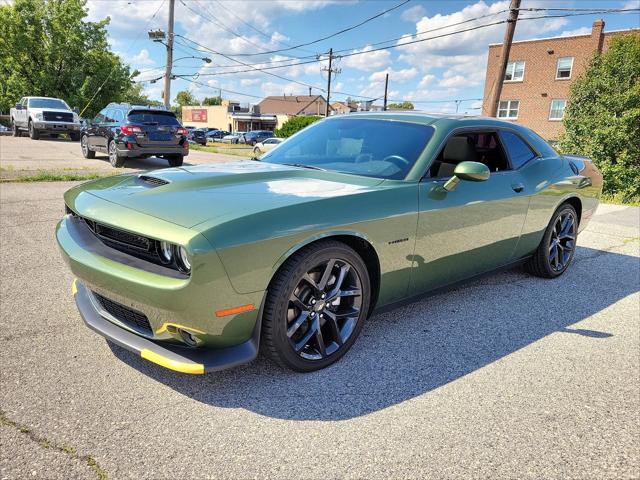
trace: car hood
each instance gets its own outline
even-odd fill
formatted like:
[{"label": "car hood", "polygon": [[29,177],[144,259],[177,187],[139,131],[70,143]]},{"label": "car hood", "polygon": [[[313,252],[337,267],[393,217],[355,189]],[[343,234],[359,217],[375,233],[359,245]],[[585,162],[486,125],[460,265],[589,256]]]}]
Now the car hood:
[{"label": "car hood", "polygon": [[78,186],[72,196],[89,194],[107,201],[189,228],[211,220],[221,222],[271,209],[333,197],[363,193],[382,183],[381,179],[329,172],[251,161],[206,165],[158,170],[139,174],[104,178]]}]

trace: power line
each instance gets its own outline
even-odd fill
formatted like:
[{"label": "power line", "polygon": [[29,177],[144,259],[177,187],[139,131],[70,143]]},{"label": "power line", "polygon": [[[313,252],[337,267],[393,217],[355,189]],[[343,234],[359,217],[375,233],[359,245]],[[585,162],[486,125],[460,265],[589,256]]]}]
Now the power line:
[{"label": "power line", "polygon": [[403,0],[402,2],[373,16],[370,17],[356,24],[318,39],[312,41],[299,44],[288,48],[252,53],[244,53],[234,54],[234,56],[253,56],[277,53],[288,51],[315,44],[342,34],[355,29],[390,12],[397,9],[411,1],[412,0]]}]

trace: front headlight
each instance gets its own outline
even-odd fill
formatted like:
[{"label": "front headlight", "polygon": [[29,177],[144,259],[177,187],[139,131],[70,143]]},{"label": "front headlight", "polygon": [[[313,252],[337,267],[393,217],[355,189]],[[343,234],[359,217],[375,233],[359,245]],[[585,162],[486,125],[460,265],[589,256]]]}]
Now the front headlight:
[{"label": "front headlight", "polygon": [[41,112],[37,113],[35,115],[36,120],[41,120],[39,121],[43,120],[43,113]]},{"label": "front headlight", "polygon": [[173,258],[173,245],[168,242],[161,241],[158,246],[158,254],[160,258],[163,263],[168,264],[172,262]]},{"label": "front headlight", "polygon": [[79,123],[79,115],[75,113],[73,113],[73,122],[75,123]]},{"label": "front headlight", "polygon": [[178,264],[179,268],[185,272],[190,272],[191,268],[191,266],[186,249],[181,246],[177,248],[178,258]]}]

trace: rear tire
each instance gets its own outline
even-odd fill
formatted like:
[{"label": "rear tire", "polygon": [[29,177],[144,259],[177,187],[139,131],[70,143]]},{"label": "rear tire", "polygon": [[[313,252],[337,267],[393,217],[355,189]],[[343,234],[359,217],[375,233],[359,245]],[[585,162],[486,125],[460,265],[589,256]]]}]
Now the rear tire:
[{"label": "rear tire", "polygon": [[173,155],[167,157],[170,166],[173,167],[179,167],[183,165],[183,161],[184,157],[183,155]]},{"label": "rear tire", "polygon": [[528,260],[525,266],[526,271],[536,276],[544,278],[555,278],[563,274],[568,268],[574,257],[577,237],[578,217],[575,209],[570,204],[563,204],[556,211],[552,217],[541,242],[532,258]]},{"label": "rear tire", "polygon": [[89,159],[94,159],[95,157],[95,151],[91,150],[88,145],[88,137],[84,134],[81,139],[81,147],[84,158]]},{"label": "rear tire", "polygon": [[271,282],[264,308],[261,339],[264,352],[280,365],[301,372],[309,372],[325,368],[340,359],[352,346],[362,328],[368,314],[370,299],[370,280],[366,266],[360,256],[351,248],[341,242],[326,240],[305,247],[288,259],[279,270]]},{"label": "rear tire", "polygon": [[32,140],[39,140],[40,136],[38,131],[33,125],[32,121],[29,121],[28,125],[29,135]]},{"label": "rear tire", "polygon": [[125,161],[125,157],[119,156],[117,152],[116,144],[114,140],[110,140],[108,144],[108,149],[109,159],[112,166],[116,168],[123,168]]}]

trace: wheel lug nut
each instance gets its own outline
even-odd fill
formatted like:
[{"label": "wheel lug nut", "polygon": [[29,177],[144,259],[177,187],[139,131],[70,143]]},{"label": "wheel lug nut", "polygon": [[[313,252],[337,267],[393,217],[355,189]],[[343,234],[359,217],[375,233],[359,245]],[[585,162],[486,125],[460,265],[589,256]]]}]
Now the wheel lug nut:
[{"label": "wheel lug nut", "polygon": [[311,302],[312,305],[315,305],[316,304],[316,300],[314,299],[312,299]]},{"label": "wheel lug nut", "polygon": [[326,295],[324,294],[322,294],[321,297],[323,299],[325,299]]}]

